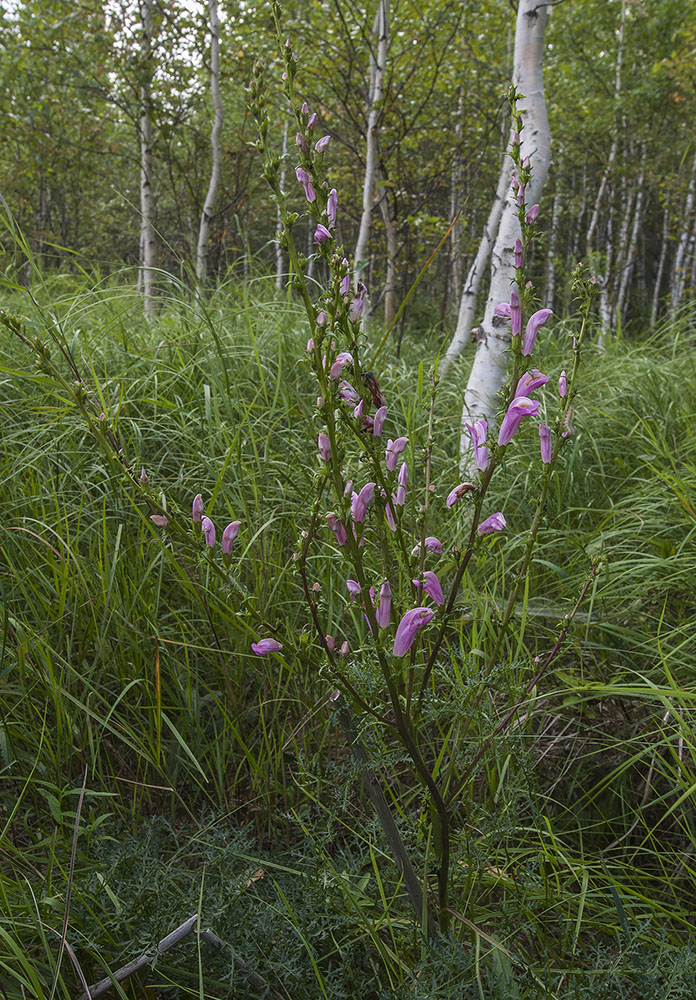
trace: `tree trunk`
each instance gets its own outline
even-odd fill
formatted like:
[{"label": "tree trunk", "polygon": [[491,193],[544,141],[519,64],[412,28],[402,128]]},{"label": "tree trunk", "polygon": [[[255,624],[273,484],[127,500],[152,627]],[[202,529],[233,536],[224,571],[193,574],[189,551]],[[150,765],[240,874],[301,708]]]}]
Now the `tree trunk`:
[{"label": "tree trunk", "polygon": [[674,313],[680,306],[685,287],[687,250],[691,233],[692,216],[694,208],[696,181],[696,156],[693,163],[690,181],[682,215],[684,222],[677,247],[673,267],[671,287],[671,308]]},{"label": "tree trunk", "polygon": [[457,326],[454,335],[440,366],[440,377],[444,378],[452,364],[463,352],[470,339],[475,317],[476,304],[482,278],[488,263],[499,228],[502,214],[508,196],[513,170],[513,162],[506,151],[499,176],[495,197],[481,239],[476,256],[468,272],[460,302]]},{"label": "tree trunk", "polygon": [[386,278],[384,290],[384,323],[385,331],[389,329],[396,313],[396,295],[397,291],[396,270],[396,259],[398,251],[396,220],[393,216],[389,198],[389,191],[386,175],[382,167],[379,167],[383,184],[382,197],[380,198],[379,205],[385,229],[387,246],[386,269]]},{"label": "tree trunk", "polygon": [[[631,284],[637,253],[640,229],[643,215],[644,189],[645,170],[643,168],[637,183],[637,191],[633,213],[633,222],[629,239],[622,257],[622,268],[616,304],[616,316],[623,318],[625,312],[627,299]],[[641,161],[645,162],[645,148],[644,145],[641,149]]]},{"label": "tree trunk", "polygon": [[157,309],[154,294],[154,269],[156,265],[156,242],[154,226],[154,212],[152,178],[153,165],[151,105],[152,55],[152,0],[139,0],[139,10],[142,34],[141,43],[141,65],[142,81],[140,91],[140,145],[141,149],[140,190],[141,210],[140,271],[145,315],[151,318]]},{"label": "tree trunk", "polygon": [[[510,188],[503,207],[497,235],[491,257],[491,278],[487,301],[475,358],[465,393],[460,444],[461,466],[468,473],[473,461],[473,451],[469,435],[464,425],[480,418],[494,419],[496,415],[496,398],[505,380],[507,365],[507,352],[511,339],[509,324],[502,318],[495,315],[495,308],[500,302],[509,301],[511,286],[515,274],[513,247],[520,234],[519,220],[516,215],[513,192]],[[515,38],[513,82],[524,98],[524,128],[521,134],[521,156],[530,158],[533,174],[526,190],[527,205],[540,202],[549,167],[550,151],[550,137],[543,85],[543,64],[544,36],[550,8],[539,4],[537,0],[519,0]]]},{"label": "tree trunk", "polygon": [[653,292],[650,324],[651,330],[655,327],[658,315],[660,299],[660,294],[665,268],[668,248],[669,234],[670,199],[668,194],[665,203],[663,221],[661,246],[657,272]]},{"label": "tree trunk", "polygon": [[378,140],[384,90],[384,84],[388,45],[389,5],[387,0],[380,0],[372,35],[377,37],[376,55],[372,50],[370,58],[370,91],[368,96],[366,134],[366,157],[363,190],[362,211],[358,236],[354,253],[355,285],[360,280],[368,262],[367,255],[376,176]]},{"label": "tree trunk", "polygon": [[[284,265],[283,250],[281,244],[282,228],[283,230],[280,206],[279,204],[276,209],[277,213],[276,238],[276,277],[275,286],[277,291],[281,291],[283,283]],[[288,138],[288,121],[286,117],[283,133],[282,154],[279,180],[281,192],[284,192],[287,170]]]},{"label": "tree trunk", "polygon": [[197,247],[196,274],[199,287],[204,285],[207,274],[207,256],[210,228],[222,170],[222,155],[221,136],[223,124],[223,107],[220,89],[220,31],[217,0],[208,0],[208,5],[211,41],[210,64],[210,88],[214,114],[213,126],[211,131],[212,169],[207,193],[201,217]]}]

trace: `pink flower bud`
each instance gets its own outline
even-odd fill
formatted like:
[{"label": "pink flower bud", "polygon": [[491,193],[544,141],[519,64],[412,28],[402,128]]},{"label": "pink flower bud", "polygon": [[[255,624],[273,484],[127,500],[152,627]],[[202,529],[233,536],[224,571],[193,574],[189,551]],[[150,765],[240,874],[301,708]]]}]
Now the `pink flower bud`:
[{"label": "pink flower bud", "polygon": [[373,425],[373,435],[381,438],[387,413],[387,408],[386,405],[379,408],[375,413]]},{"label": "pink flower bud", "polygon": [[520,269],[523,265],[523,249],[521,239],[517,238],[515,244],[514,251],[515,267]]},{"label": "pink flower bud", "polygon": [[328,525],[334,534],[337,542],[340,546],[344,546],[347,541],[347,533],[344,524],[340,521],[335,513],[331,512],[326,514],[326,518]]},{"label": "pink flower bud", "polygon": [[560,375],[558,384],[559,394],[560,398],[564,398],[567,396],[568,388],[566,372],[562,371]]},{"label": "pink flower bud", "polygon": [[211,519],[206,516],[204,516],[201,521],[201,527],[205,541],[206,546],[210,548],[214,547],[216,539],[216,533],[214,525]]},{"label": "pink flower bud", "polygon": [[403,656],[409,651],[417,635],[418,631],[430,622],[434,616],[434,611],[423,607],[417,607],[406,612],[398,625],[395,637],[393,652],[395,656]]},{"label": "pink flower bud", "polygon": [[192,505],[192,519],[195,524],[200,524],[203,515],[204,509],[203,499],[201,494],[197,494],[194,498]]},{"label": "pink flower bud", "polygon": [[276,640],[271,638],[267,638],[251,644],[251,648],[257,656],[263,656],[274,652],[278,652],[283,649],[282,644]]},{"label": "pink flower bud", "polygon": [[331,451],[330,438],[323,432],[318,435],[318,447],[320,456],[324,462],[329,462],[331,458]]},{"label": "pink flower bud", "polygon": [[325,401],[323,396],[318,396],[316,401],[317,409],[322,409],[324,405]]},{"label": "pink flower bud", "polygon": [[329,193],[327,201],[327,215],[330,227],[332,228],[335,226],[337,213],[338,197],[336,189],[334,187]]},{"label": "pink flower bud", "polygon": [[327,148],[330,142],[331,136],[329,135],[325,135],[318,139],[315,145],[315,151],[320,154],[324,152]]},{"label": "pink flower bud", "polygon": [[298,132],[296,134],[296,145],[302,152],[306,152],[308,148],[306,140],[302,133]]},{"label": "pink flower bud", "polygon": [[231,554],[234,542],[238,534],[241,523],[240,521],[233,521],[227,525],[223,532],[221,542],[221,547],[223,555],[229,555]]},{"label": "pink flower bud", "polygon": [[169,523],[169,519],[163,515],[154,514],[149,517],[157,527],[165,528]]},{"label": "pink flower bud", "polygon": [[490,533],[503,531],[506,526],[506,521],[503,514],[498,512],[491,515],[478,526],[478,534],[482,536]]},{"label": "pink flower bud", "polygon": [[353,601],[361,592],[361,588],[360,584],[356,581],[351,579],[346,580],[346,586],[350,597]]},{"label": "pink flower bud", "polygon": [[308,130],[312,130],[315,126],[317,119],[317,113],[315,112],[310,115],[308,120],[307,125]]},{"label": "pink flower bud", "polygon": [[389,438],[386,449],[385,462],[387,471],[391,472],[395,471],[398,457],[404,450],[408,443],[408,437],[401,437],[393,441]]},{"label": "pink flower bud", "polygon": [[325,635],[326,647],[330,653],[335,649],[335,641],[333,637],[329,634]]},{"label": "pink flower bud", "polygon": [[307,342],[307,350],[308,354],[313,352],[315,347],[315,343],[313,338],[309,338]]},{"label": "pink flower bud", "polygon": [[350,650],[349,644],[346,639],[342,644],[340,648],[340,655],[343,657],[347,656]]},{"label": "pink flower bud", "polygon": [[526,220],[528,225],[534,225],[538,219],[540,208],[539,204],[534,204],[527,212]]},{"label": "pink flower bud", "polygon": [[551,433],[550,429],[546,424],[542,423],[539,427],[540,446],[542,462],[546,464],[550,463],[552,456]]},{"label": "pink flower bud", "polygon": [[351,504],[351,514],[354,521],[360,523],[364,522],[368,506],[372,501],[376,483],[368,483],[361,489],[359,494],[353,493]]},{"label": "pink flower bud", "polygon": [[305,115],[309,114],[309,107],[306,101],[302,104],[301,108],[301,112],[304,116]]},{"label": "pink flower bud", "polygon": [[314,242],[319,245],[322,245],[332,239],[332,235],[328,228],[323,225],[324,224],[319,223],[316,228],[314,235]]},{"label": "pink flower bud", "polygon": [[298,166],[296,169],[296,176],[298,181],[303,187],[306,199],[310,203],[314,202],[316,198],[316,194],[309,173],[303,168]]},{"label": "pink flower bud", "polygon": [[139,478],[139,482],[142,484],[146,484],[149,478],[146,471],[144,466],[141,466],[141,472]]},{"label": "pink flower bud", "polygon": [[320,328],[324,328],[327,324],[328,317],[325,311],[321,310],[316,317],[316,325]]},{"label": "pink flower bud", "polygon": [[511,293],[510,301],[511,317],[511,332],[513,337],[521,335],[522,313],[519,296],[517,292],[513,290]]}]

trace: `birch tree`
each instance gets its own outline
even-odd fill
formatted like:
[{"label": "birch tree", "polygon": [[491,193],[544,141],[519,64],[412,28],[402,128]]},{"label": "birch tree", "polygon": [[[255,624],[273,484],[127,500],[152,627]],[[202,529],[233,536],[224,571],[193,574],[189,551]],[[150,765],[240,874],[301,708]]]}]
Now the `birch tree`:
[{"label": "birch tree", "polygon": [[[491,252],[490,285],[474,362],[465,392],[460,443],[461,467],[468,472],[473,456],[471,440],[465,425],[481,418],[494,419],[496,412],[496,398],[505,381],[507,366],[507,352],[511,339],[509,325],[505,319],[494,314],[499,302],[509,301],[512,282],[514,278],[514,245],[521,232],[515,209],[515,195],[511,184],[503,201],[497,233]],[[533,173],[525,193],[526,202],[529,206],[540,201],[549,168],[550,154],[550,136],[543,84],[543,54],[544,36],[550,9],[534,0],[520,0],[517,15],[514,50],[513,84],[523,96],[524,126],[520,138],[522,159],[529,158]]]},{"label": "birch tree", "polygon": [[211,40],[210,57],[210,90],[214,113],[214,118],[211,133],[212,165],[211,174],[200,222],[196,260],[196,274],[199,287],[204,285],[207,274],[207,255],[210,229],[222,171],[222,151],[221,138],[223,123],[223,107],[220,89],[220,31],[217,0],[208,0],[209,23]]},{"label": "birch tree", "polygon": [[388,50],[389,0],[380,0],[373,28],[373,36],[378,44],[370,50],[370,82],[367,106],[365,167],[362,200],[362,210],[359,231],[354,253],[356,287],[367,264],[369,238],[378,164],[378,141],[384,91],[384,84]]},{"label": "birch tree", "polygon": [[156,304],[154,294],[154,270],[156,263],[156,242],[154,224],[154,203],[152,182],[153,166],[151,100],[152,68],[152,0],[139,0],[139,11],[141,31],[140,132],[140,209],[141,215],[139,284],[143,295],[144,309],[146,316],[153,316],[156,310]]}]

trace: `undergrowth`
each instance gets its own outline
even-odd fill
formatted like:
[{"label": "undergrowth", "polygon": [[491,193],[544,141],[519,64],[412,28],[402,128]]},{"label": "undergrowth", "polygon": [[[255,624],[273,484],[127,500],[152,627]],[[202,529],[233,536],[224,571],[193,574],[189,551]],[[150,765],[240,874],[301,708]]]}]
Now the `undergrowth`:
[{"label": "undergrowth", "polygon": [[[7,329],[0,336],[1,381],[0,576],[3,609],[0,684],[1,833],[0,996],[79,996],[78,964],[89,983],[137,957],[194,912],[280,995],[293,997],[658,998],[694,995],[694,769],[696,506],[696,382],[692,329],[685,318],[646,342],[615,341],[593,359],[577,400],[576,429],[551,496],[516,627],[481,701],[470,712],[460,753],[473,757],[528,679],[527,663],[551,647],[596,555],[603,566],[558,658],[508,733],[495,741],[466,793],[459,820],[452,932],[424,947],[338,721],[331,682],[299,655],[286,665],[251,654],[238,599],[217,580],[199,551],[163,541],[72,406]],[[75,279],[44,284],[29,295],[8,287],[3,306],[21,318],[28,338],[57,330],[132,460],[145,467],[151,488],[185,509],[198,491],[213,501],[220,517],[243,522],[238,544],[245,605],[297,635],[299,652],[313,643],[292,558],[310,488],[309,382],[298,310],[256,286],[228,285],[203,306],[173,292],[157,322],[146,325],[132,287],[112,280],[95,287]],[[459,629],[450,636],[450,670],[438,678],[431,725],[438,726],[443,704],[459,711],[477,685],[482,653],[506,589],[482,557],[469,573]],[[124,985],[119,995],[198,996],[258,996],[228,956],[193,935]],[[413,332],[379,380],[411,435],[423,424],[427,331]],[[417,860],[428,853],[416,797],[402,781],[403,763],[370,732],[364,734],[371,764],[379,767],[404,839]],[[511,527],[504,574],[513,572],[538,484],[520,450],[509,458],[496,495]],[[456,475],[461,372],[437,396],[434,467]],[[348,614],[331,547],[323,546],[310,565],[330,619]],[[567,329],[547,337],[538,363],[544,371],[559,368]],[[69,951],[60,948],[67,896]]]}]

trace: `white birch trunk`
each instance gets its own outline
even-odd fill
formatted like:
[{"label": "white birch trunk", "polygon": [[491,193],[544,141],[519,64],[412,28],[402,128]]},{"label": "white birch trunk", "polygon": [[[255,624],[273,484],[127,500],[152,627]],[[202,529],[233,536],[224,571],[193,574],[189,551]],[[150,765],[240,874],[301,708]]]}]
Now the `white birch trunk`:
[{"label": "white birch trunk", "polygon": [[[509,301],[512,281],[514,277],[514,244],[520,233],[519,221],[515,213],[513,192],[511,188],[504,202],[498,231],[491,257],[491,278],[487,301],[475,358],[465,393],[460,444],[462,470],[468,472],[474,463],[470,437],[463,424],[481,418],[496,419],[496,398],[506,380],[507,352],[511,338],[509,322],[495,315],[495,308],[500,302]],[[521,134],[521,156],[530,158],[533,174],[526,190],[527,205],[540,202],[549,167],[550,153],[550,137],[543,83],[543,63],[544,37],[550,7],[540,5],[537,0],[519,0],[515,37],[513,82],[524,98],[524,128]]]},{"label": "white birch trunk", "polygon": [[156,263],[156,242],[154,226],[154,209],[152,179],[153,161],[152,146],[151,95],[152,61],[152,0],[139,0],[139,10],[142,34],[141,41],[141,53],[143,81],[140,90],[140,196],[141,206],[140,263],[141,286],[143,295],[144,313],[149,317],[153,316],[157,310],[154,294],[154,270]]},{"label": "white birch trunk", "polygon": [[[283,284],[284,265],[283,250],[281,244],[282,228],[282,217],[279,204],[277,210],[276,239],[276,275],[275,286],[277,291],[281,291]],[[284,127],[283,136],[281,166],[279,180],[281,191],[284,193],[287,171],[288,135],[288,121],[286,117]]]},{"label": "white birch trunk", "polygon": [[214,114],[213,126],[211,132],[212,166],[209,185],[201,217],[198,239],[196,262],[196,274],[199,288],[204,285],[207,275],[207,255],[211,223],[222,171],[222,153],[221,138],[223,123],[223,107],[220,89],[220,30],[217,0],[208,0],[208,8],[211,40],[210,63],[210,88]]},{"label": "white birch trunk", "polygon": [[362,211],[358,236],[354,252],[355,284],[362,279],[362,273],[367,265],[367,250],[369,239],[376,175],[378,138],[381,115],[388,47],[389,6],[387,0],[380,0],[373,33],[377,38],[376,55],[371,55],[370,70],[370,92],[368,96],[366,134],[366,160],[363,187]]},{"label": "white birch trunk", "polygon": [[685,285],[687,252],[691,230],[692,216],[694,209],[696,182],[696,156],[693,163],[689,186],[682,216],[684,223],[677,247],[673,267],[671,287],[671,308],[673,312],[679,308],[683,296]]},{"label": "white birch trunk", "polygon": [[665,269],[669,238],[670,201],[669,196],[667,196],[664,209],[661,246],[657,272],[653,292],[650,322],[651,330],[655,327],[658,315],[660,299],[660,293]]},{"label": "white birch trunk", "polygon": [[[633,213],[633,222],[629,239],[622,258],[623,262],[616,304],[616,316],[624,316],[628,294],[630,288],[637,255],[639,236],[643,213],[645,171],[642,170],[637,185],[637,191]],[[641,160],[645,161],[645,146],[641,151]]]},{"label": "white birch trunk", "polygon": [[[392,217],[388,194],[388,188],[385,182],[379,204],[385,230],[387,246],[386,269],[386,278],[384,290],[384,325],[385,331],[389,329],[396,313],[396,259],[398,251],[396,220]],[[380,170],[382,180],[386,182],[385,174]]]},{"label": "white birch trunk", "polygon": [[488,263],[499,228],[502,214],[508,195],[513,172],[513,161],[506,152],[499,176],[495,197],[480,241],[477,253],[467,275],[460,302],[457,324],[454,335],[440,366],[440,377],[444,378],[452,364],[464,351],[470,339],[476,313],[476,305],[482,279]]}]

